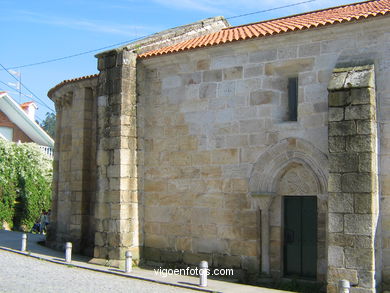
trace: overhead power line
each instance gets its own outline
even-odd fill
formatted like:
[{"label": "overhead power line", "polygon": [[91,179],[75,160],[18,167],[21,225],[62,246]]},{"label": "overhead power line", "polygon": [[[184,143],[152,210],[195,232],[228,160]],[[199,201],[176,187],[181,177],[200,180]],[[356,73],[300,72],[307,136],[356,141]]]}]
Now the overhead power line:
[{"label": "overhead power line", "polygon": [[8,67],[6,70],[17,69],[21,68],[28,67],[50,63],[67,59],[96,52],[105,50],[110,48],[115,47],[133,42],[137,41],[138,40],[146,38],[153,35],[154,34],[149,34],[151,35],[148,35],[129,40],[110,45],[103,47],[86,51],[66,56],[47,60],[42,61],[23,65],[19,66]]},{"label": "overhead power line", "polygon": [[51,112],[55,112],[54,110],[43,101],[28,88],[21,82],[11,73],[1,64],[0,65],[10,76],[11,76],[20,83],[20,87],[21,86],[29,92],[34,97],[39,101],[41,102],[43,106],[50,110]]},{"label": "overhead power line", "polygon": [[262,10],[250,13],[239,15],[225,18],[228,19],[233,19],[248,16],[252,15],[257,14],[263,13],[280,9],[297,6],[303,4],[311,2],[314,2],[318,0],[307,0],[309,1],[298,2],[291,4],[277,7],[264,10]]},{"label": "overhead power line", "polygon": [[[113,44],[107,46],[78,53],[70,55],[52,59],[21,65],[6,68],[2,67],[6,70],[16,69],[28,67],[45,64],[63,60],[80,56],[100,51],[126,44],[134,42],[151,36],[155,34],[151,34],[121,42]],[[277,7],[259,11],[249,13],[235,16],[228,17],[225,19],[233,19],[252,15],[257,14],[263,13],[280,9],[297,6],[303,4],[318,1],[316,0],[310,0],[306,1],[298,2],[287,5]]]}]

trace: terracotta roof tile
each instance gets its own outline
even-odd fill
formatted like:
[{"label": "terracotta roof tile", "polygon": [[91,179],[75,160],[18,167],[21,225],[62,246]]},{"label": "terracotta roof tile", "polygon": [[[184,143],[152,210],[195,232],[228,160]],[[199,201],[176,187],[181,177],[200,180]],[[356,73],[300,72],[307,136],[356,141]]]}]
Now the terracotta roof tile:
[{"label": "terracotta roof tile", "polygon": [[303,30],[333,24],[353,21],[388,14],[390,10],[390,0],[376,0],[374,1],[368,1],[306,13],[283,18],[224,29],[218,32],[195,38],[181,43],[140,54],[138,58],[144,58],[178,52],[198,48],[217,45],[237,41],[278,34],[293,31]]},{"label": "terracotta roof tile", "polygon": [[69,83],[75,82],[83,80],[85,80],[97,77],[100,75],[98,74],[94,74],[92,75],[84,76],[72,79],[62,81],[62,82],[56,85],[56,86],[49,90],[48,95],[49,96],[51,96],[52,93],[57,90],[61,87]]},{"label": "terracotta roof tile", "polygon": [[20,104],[21,109],[22,108],[26,108],[30,106],[32,104],[34,104],[34,102],[30,101],[31,102],[27,102]]}]

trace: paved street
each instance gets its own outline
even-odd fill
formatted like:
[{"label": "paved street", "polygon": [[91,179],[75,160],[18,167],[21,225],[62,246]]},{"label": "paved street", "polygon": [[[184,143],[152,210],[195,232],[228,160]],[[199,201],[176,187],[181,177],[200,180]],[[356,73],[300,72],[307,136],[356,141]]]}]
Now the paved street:
[{"label": "paved street", "polygon": [[171,292],[193,292],[195,291],[133,279],[96,272],[52,263],[28,257],[10,252],[0,250],[0,293],[25,292],[43,292],[47,293],[54,292],[81,292],[85,293],[92,292]]}]

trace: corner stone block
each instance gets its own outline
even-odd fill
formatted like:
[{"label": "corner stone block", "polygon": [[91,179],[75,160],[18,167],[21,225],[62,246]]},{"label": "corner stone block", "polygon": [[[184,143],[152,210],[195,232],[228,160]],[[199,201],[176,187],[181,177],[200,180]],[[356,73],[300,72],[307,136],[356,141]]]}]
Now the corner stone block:
[{"label": "corner stone block", "polygon": [[365,192],[371,192],[373,184],[372,183],[372,176],[368,173],[347,173],[342,175],[341,180],[341,188],[343,192],[350,192],[354,193]]},{"label": "corner stone block", "polygon": [[345,250],[345,254],[346,268],[351,269],[367,270],[372,271],[375,269],[373,259],[374,261],[374,249],[368,249],[346,248]]},{"label": "corner stone block", "polygon": [[[343,89],[345,82],[348,73],[346,72],[335,72],[337,73],[333,73],[329,82],[328,86],[328,90],[330,91],[334,91],[338,90]],[[333,104],[332,106],[334,106]]]},{"label": "corner stone block", "polygon": [[328,96],[328,106],[331,107],[343,107],[349,105],[351,102],[349,91],[336,91],[334,92],[330,92]]},{"label": "corner stone block", "polygon": [[339,280],[345,279],[350,281],[351,285],[357,285],[358,283],[358,279],[357,270],[348,269],[336,268],[329,268],[328,273],[328,280],[332,280],[332,281],[336,282]]},{"label": "corner stone block", "polygon": [[329,136],[345,136],[352,135],[356,134],[356,125],[355,121],[341,121],[337,122],[329,122]]},{"label": "corner stone block", "polygon": [[344,87],[353,88],[373,88],[375,85],[374,73],[373,72],[372,67],[361,67],[355,69],[357,70],[353,72],[348,74],[345,80],[345,82]]},{"label": "corner stone block", "polygon": [[373,234],[373,230],[372,216],[369,214],[347,214],[345,215],[344,216],[344,232],[347,234],[357,235],[355,234],[369,236]]}]

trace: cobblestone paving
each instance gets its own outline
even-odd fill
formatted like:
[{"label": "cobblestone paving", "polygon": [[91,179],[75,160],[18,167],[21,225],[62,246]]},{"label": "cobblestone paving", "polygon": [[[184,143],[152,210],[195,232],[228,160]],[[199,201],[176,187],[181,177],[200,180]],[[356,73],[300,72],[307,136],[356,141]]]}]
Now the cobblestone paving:
[{"label": "cobblestone paving", "polygon": [[43,292],[47,293],[56,292],[81,292],[85,293],[94,292],[113,292],[117,293],[122,292],[151,292],[149,293],[159,292],[175,293],[182,292],[195,292],[195,291],[128,278],[90,271],[63,265],[56,264],[4,251],[0,251],[0,293],[27,292]]}]

